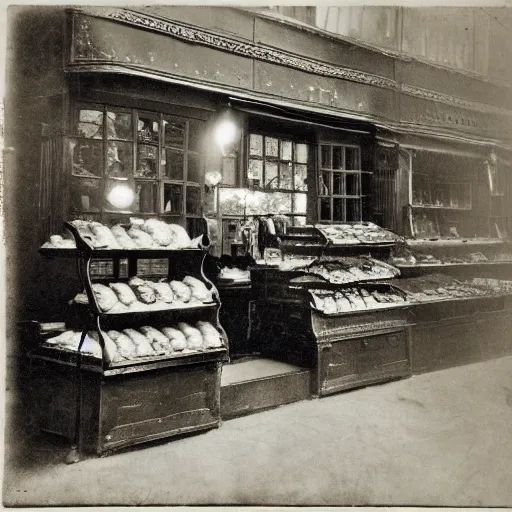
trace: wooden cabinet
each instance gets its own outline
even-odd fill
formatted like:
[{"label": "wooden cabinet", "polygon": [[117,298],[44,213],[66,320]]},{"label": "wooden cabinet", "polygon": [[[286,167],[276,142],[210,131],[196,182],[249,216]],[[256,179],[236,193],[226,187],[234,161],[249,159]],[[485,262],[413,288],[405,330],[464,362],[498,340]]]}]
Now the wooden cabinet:
[{"label": "wooden cabinet", "polygon": [[327,288],[335,294],[350,287],[368,291],[377,290],[382,294],[393,293],[393,289],[389,284],[360,282],[349,284],[316,283],[311,282],[299,284],[300,271],[283,271],[261,268],[251,270],[255,303],[255,315],[251,317],[251,341],[254,347],[266,357],[277,359],[284,362],[312,369],[311,395],[322,396],[349,389],[411,375],[410,352],[410,331],[411,325],[407,304],[395,302],[350,312],[326,313],[314,306],[314,297],[318,287]]},{"label": "wooden cabinet", "polygon": [[[155,367],[142,372],[111,375],[88,371],[82,374],[81,412],[78,444],[82,451],[105,455],[114,450],[145,442],[192,432],[218,427],[220,423],[220,379],[221,365],[217,360],[182,366]],[[72,440],[74,436],[75,388],[75,373],[73,367],[58,361],[35,358],[32,364],[31,378],[34,401],[38,406],[37,417],[40,429]]]},{"label": "wooden cabinet", "polygon": [[409,336],[407,330],[393,330],[378,334],[369,333],[363,336],[336,340],[320,348],[319,357],[320,377],[318,395],[324,395],[343,390],[410,375],[411,371],[409,347]]}]

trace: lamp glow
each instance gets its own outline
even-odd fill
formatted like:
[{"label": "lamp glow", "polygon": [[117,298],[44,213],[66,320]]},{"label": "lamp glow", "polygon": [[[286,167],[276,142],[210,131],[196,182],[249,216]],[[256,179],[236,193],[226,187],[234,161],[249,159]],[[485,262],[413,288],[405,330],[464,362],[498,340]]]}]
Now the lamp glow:
[{"label": "lamp glow", "polygon": [[234,142],[236,138],[237,128],[235,123],[229,119],[225,119],[218,124],[215,130],[215,141],[222,149]]},{"label": "lamp glow", "polygon": [[128,208],[133,202],[135,198],[134,192],[131,188],[126,185],[115,185],[112,189],[108,194],[107,199],[114,207],[121,209]]}]

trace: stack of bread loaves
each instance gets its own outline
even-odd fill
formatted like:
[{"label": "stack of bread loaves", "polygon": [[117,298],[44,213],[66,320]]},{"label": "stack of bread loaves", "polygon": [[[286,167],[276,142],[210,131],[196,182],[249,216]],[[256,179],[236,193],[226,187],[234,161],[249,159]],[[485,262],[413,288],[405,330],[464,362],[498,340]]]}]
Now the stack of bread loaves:
[{"label": "stack of bread loaves", "polygon": [[[157,219],[146,219],[130,218],[129,224],[119,224],[109,227],[97,221],[75,220],[71,223],[85,241],[94,249],[128,250],[137,249],[163,249],[176,250],[190,248],[207,248],[202,237],[192,240],[183,227],[177,224],[170,224]],[[44,244],[43,248],[72,248],[76,247],[74,240],[64,238],[60,235],[52,235],[49,241]]]},{"label": "stack of bread loaves", "polygon": [[[181,281],[174,280],[168,281],[164,280],[157,282],[136,277],[131,277],[128,283],[117,282],[107,285],[99,283],[91,284],[100,310],[105,313],[120,313],[185,308],[189,306],[199,306],[213,303],[212,290],[209,290],[203,282],[191,276],[187,276]],[[82,293],[74,297],[74,303],[87,304],[87,296]]]},{"label": "stack of bread loaves", "polygon": [[[198,322],[195,327],[182,321],[175,327],[163,327],[158,329],[151,326],[144,326],[137,329],[128,328],[122,331],[112,330],[102,333],[105,344],[105,357],[109,363],[113,363],[140,358],[185,353],[202,352],[223,347],[223,340],[218,330],[210,322]],[[81,333],[68,330],[44,342],[45,345],[76,352],[81,338]],[[81,353],[100,359],[102,354],[98,332],[90,331],[86,336]]]}]

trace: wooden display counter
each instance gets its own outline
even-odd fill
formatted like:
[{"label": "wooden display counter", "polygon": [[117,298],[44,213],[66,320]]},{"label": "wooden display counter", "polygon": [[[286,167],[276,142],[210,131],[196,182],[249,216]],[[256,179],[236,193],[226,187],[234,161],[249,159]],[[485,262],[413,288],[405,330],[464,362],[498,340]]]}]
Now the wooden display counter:
[{"label": "wooden display counter", "polygon": [[[207,362],[175,366],[147,366],[143,371],[106,375],[100,371],[82,370],[82,386],[79,448],[85,452],[106,455],[115,450],[150,441],[218,427],[220,423],[220,394],[221,354],[212,354]],[[31,360],[31,384],[36,410],[36,418],[42,430],[63,436],[71,440],[75,434],[76,380],[76,368],[71,364],[35,355]]]}]

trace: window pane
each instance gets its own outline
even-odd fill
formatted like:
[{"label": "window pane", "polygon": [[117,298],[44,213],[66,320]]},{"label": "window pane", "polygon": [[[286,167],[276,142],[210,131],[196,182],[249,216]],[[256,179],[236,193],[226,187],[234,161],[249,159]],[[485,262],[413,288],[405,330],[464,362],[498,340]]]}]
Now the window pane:
[{"label": "window pane", "polygon": [[295,147],[295,161],[302,164],[306,164],[308,160],[308,146],[305,144],[296,144]]},{"label": "window pane", "polygon": [[121,112],[107,111],[107,137],[111,139],[118,139],[133,140],[132,114],[129,112]]},{"label": "window pane", "polygon": [[79,109],[78,114],[78,124],[74,132],[81,136],[89,138],[103,139],[103,112],[98,110]]},{"label": "window pane", "polygon": [[298,194],[294,194],[294,198],[293,213],[300,213],[305,214],[307,211],[307,194],[299,193]]},{"label": "window pane", "polygon": [[176,121],[165,117],[164,122],[164,145],[168,147],[172,147],[182,149],[184,148],[185,143],[186,123],[184,122]]},{"label": "window pane", "polygon": [[333,195],[344,195],[345,191],[344,174],[342,173],[336,172],[334,173],[333,174],[333,192],[332,190]]},{"label": "window pane", "polygon": [[154,115],[146,114],[140,114],[138,121],[138,127],[137,129],[139,142],[154,143],[158,143],[159,139],[159,124],[158,117]]},{"label": "window pane", "polygon": [[200,121],[192,120],[189,121],[188,144],[188,149],[197,152],[201,152],[203,143],[204,130],[203,132],[204,123]]},{"label": "window pane", "polygon": [[265,137],[265,153],[266,157],[278,157],[278,139],[276,138],[269,137]]},{"label": "window pane", "polygon": [[320,220],[323,221],[323,220],[330,221],[331,219],[331,204],[329,203],[332,201],[328,198],[321,198],[320,201]]},{"label": "window pane", "polygon": [[176,184],[164,184],[164,213],[175,213],[180,214],[183,210],[183,186]]},{"label": "window pane", "polygon": [[183,167],[184,169],[184,157],[182,152],[177,151],[163,148],[163,162],[165,166],[164,171],[166,178],[176,180],[183,180],[184,174]]},{"label": "window pane", "polygon": [[106,169],[107,176],[114,177],[127,177],[131,176],[132,170],[132,143],[118,142],[108,142],[107,155],[107,171]]},{"label": "window pane", "polygon": [[331,181],[330,183],[332,173],[328,172],[323,172],[319,177],[319,195],[330,195],[331,193]]},{"label": "window pane", "polygon": [[72,174],[76,176],[95,176],[100,177],[102,174],[103,150],[102,142],[93,140],[81,139],[74,139],[70,141],[70,146],[72,161],[73,163]]},{"label": "window pane", "polygon": [[226,215],[242,215],[244,208],[244,202],[243,198],[245,193],[242,189],[224,188],[219,188],[219,205],[220,213]]},{"label": "window pane", "polygon": [[351,148],[347,147],[345,150],[345,157],[346,155],[345,164],[345,169],[350,170],[360,170],[359,157],[359,148]]},{"label": "window pane", "polygon": [[201,196],[199,187],[187,186],[186,189],[186,214],[200,215],[201,211]]},{"label": "window pane", "polygon": [[250,156],[263,156],[263,137],[260,135],[252,134],[250,135],[249,152]]},{"label": "window pane", "polygon": [[346,215],[346,221],[357,221],[361,220],[361,199],[346,199],[346,206],[347,210]]},{"label": "window pane", "polygon": [[346,175],[346,194],[349,195],[360,195],[360,174],[353,174],[349,173],[347,174]]},{"label": "window pane", "polygon": [[340,146],[333,146],[333,169],[342,169],[344,168],[343,155],[343,148]]},{"label": "window pane", "polygon": [[70,193],[71,211],[76,213],[81,212],[99,212],[101,205],[101,180],[93,179],[72,177],[71,182]]},{"label": "window pane", "polygon": [[344,215],[344,205],[345,199],[335,198],[333,200],[333,221],[340,221],[345,220]]},{"label": "window pane", "polygon": [[200,163],[199,155],[188,153],[187,181],[198,183],[201,181]]},{"label": "window pane", "polygon": [[142,182],[136,181],[136,197],[133,210],[136,212],[147,213],[156,213],[158,209],[158,186],[157,182]]},{"label": "window pane", "polygon": [[155,146],[145,145],[139,144],[137,150],[137,165],[135,173],[135,177],[146,178],[156,178],[158,175],[158,148]]},{"label": "window pane", "polygon": [[331,146],[330,146],[325,145],[321,146],[321,167],[327,169],[331,169],[332,167],[332,157]]},{"label": "window pane", "polygon": [[278,168],[277,163],[273,162],[268,162],[267,160],[265,167],[265,186],[271,188],[278,188]]},{"label": "window pane", "polygon": [[283,163],[285,164],[280,164],[280,179],[279,188],[290,190],[294,189],[293,188],[292,171],[292,165],[287,163]]},{"label": "window pane", "polygon": [[281,144],[281,150],[280,159],[283,160],[292,160],[292,142],[290,141],[282,141]]},{"label": "window pane", "polygon": [[260,185],[263,177],[263,163],[261,160],[257,160],[252,159],[249,160],[248,173],[248,179],[253,180],[257,180]]},{"label": "window pane", "polygon": [[294,186],[296,190],[307,191],[308,187],[307,186],[307,165],[302,165],[296,164],[294,168]]}]

